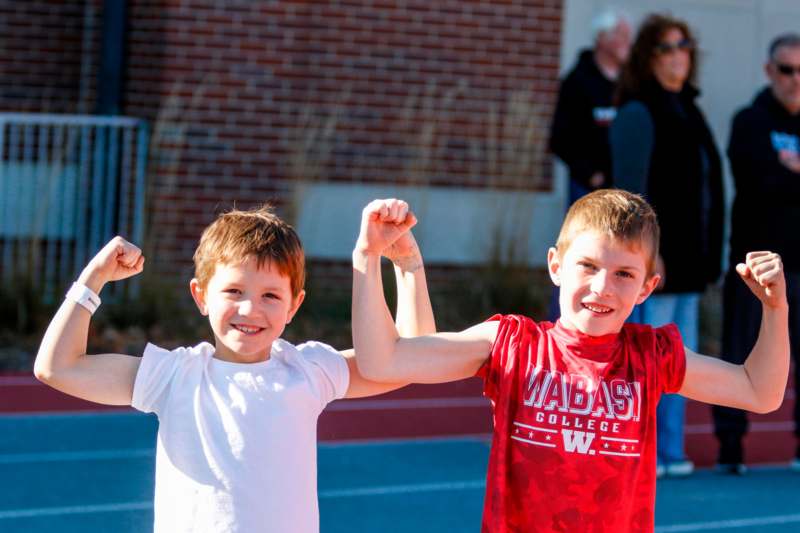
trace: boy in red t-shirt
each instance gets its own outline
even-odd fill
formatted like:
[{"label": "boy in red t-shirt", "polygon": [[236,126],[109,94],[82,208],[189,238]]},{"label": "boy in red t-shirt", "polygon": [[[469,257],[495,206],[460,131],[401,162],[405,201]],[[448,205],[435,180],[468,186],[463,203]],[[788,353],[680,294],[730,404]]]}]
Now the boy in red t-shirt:
[{"label": "boy in red t-shirt", "polygon": [[487,479],[483,524],[483,532],[547,532],[652,531],[654,526],[656,435],[656,407],[661,393],[678,393],[692,399],[764,413],[781,405],[789,368],[788,310],[780,256],[769,252],[753,252],[735,269],[762,303],[763,315],[759,338],[744,365],[734,365],[693,352],[685,347],[674,324],[656,328],[625,323],[635,305],[644,301],[657,286],[660,276],[655,273],[659,234],[655,211],[639,196],[619,190],[599,190],[580,199],[568,212],[555,247],[548,251],[548,267],[552,281],[560,287],[560,319],[554,324],[516,315],[498,316],[461,332],[400,339],[384,300],[379,267],[381,250],[416,222],[413,215],[398,209],[381,217],[366,210],[354,254],[353,333],[358,366],[363,375],[373,380],[429,383],[450,381],[477,375],[483,378],[485,395],[491,399],[494,413],[494,432]]}]

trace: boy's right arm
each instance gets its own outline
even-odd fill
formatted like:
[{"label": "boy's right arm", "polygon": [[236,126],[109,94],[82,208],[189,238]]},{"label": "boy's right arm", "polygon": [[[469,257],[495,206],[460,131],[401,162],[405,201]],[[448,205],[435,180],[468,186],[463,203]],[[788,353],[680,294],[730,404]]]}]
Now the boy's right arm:
[{"label": "boy's right arm", "polygon": [[[141,358],[118,354],[86,355],[87,341],[91,313],[83,306],[69,299],[65,299],[47,329],[37,355],[34,367],[34,375],[41,381],[62,392],[93,402],[112,405],[131,405],[133,387]],[[106,282],[124,279],[142,271],[144,260],[140,250],[120,237],[115,237],[94,257],[80,275],[78,282],[98,294]]]},{"label": "boy's right arm", "polygon": [[384,298],[380,267],[380,256],[387,245],[397,240],[398,236],[412,227],[416,220],[411,213],[398,212],[374,213],[367,207],[364,211],[360,236],[353,254],[354,277],[352,318],[354,347],[359,370],[364,377],[376,381],[429,383],[446,382],[473,376],[488,357],[497,332],[498,322],[482,323],[459,333],[443,333],[413,338],[400,338]]}]

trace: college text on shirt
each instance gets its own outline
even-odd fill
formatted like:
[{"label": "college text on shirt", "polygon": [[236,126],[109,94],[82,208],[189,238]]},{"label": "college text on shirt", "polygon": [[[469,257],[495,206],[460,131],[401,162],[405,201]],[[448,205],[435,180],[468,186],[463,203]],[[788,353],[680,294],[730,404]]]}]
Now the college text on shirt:
[{"label": "college text on shirt", "polygon": [[589,455],[608,455],[622,457],[639,457],[639,421],[641,416],[642,394],[641,384],[637,381],[630,382],[620,379],[595,381],[587,376],[535,367],[527,381],[523,399],[524,420],[514,420],[514,433],[510,438],[527,444],[555,448],[561,447],[565,452]]}]

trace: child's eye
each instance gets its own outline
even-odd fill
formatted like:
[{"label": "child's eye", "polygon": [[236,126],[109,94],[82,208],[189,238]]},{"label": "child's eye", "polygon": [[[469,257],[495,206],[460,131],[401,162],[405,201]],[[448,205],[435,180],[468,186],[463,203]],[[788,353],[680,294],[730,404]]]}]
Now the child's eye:
[{"label": "child's eye", "polygon": [[630,272],[624,271],[620,271],[616,274],[620,277],[627,278],[633,278],[634,276]]},{"label": "child's eye", "polygon": [[578,264],[582,269],[587,270],[596,270],[596,267],[592,264],[588,262],[579,262]]},{"label": "child's eye", "polygon": [[280,299],[280,296],[274,293],[266,293],[262,296],[265,298],[272,299]]},{"label": "child's eye", "polygon": [[234,288],[229,288],[222,291],[228,294],[236,295],[240,295],[241,294],[241,290]]}]

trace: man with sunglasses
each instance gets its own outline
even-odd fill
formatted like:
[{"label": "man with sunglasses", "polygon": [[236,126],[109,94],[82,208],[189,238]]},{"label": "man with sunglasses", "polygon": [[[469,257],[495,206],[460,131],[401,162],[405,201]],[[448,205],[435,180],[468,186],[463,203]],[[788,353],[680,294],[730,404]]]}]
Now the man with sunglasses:
[{"label": "man with sunglasses", "polygon": [[[800,251],[796,234],[800,227],[800,33],[779,35],[771,43],[765,70],[770,85],[759,92],[750,106],[738,111],[733,120],[728,152],[736,188],[732,214],[730,264],[734,265],[747,250],[772,249],[781,255],[786,275],[792,354],[795,360],[795,388],[800,384]],[[742,363],[757,338],[761,313],[759,304],[737,287],[733,267],[726,276],[724,288],[723,345],[722,353],[728,361]],[[744,411],[714,406],[713,410],[716,435],[720,443],[718,462],[720,470],[734,474],[745,473],[742,440],[748,428]],[[794,415],[796,436],[800,437],[800,402],[795,401]],[[800,471],[800,446],[791,467]]]}]

